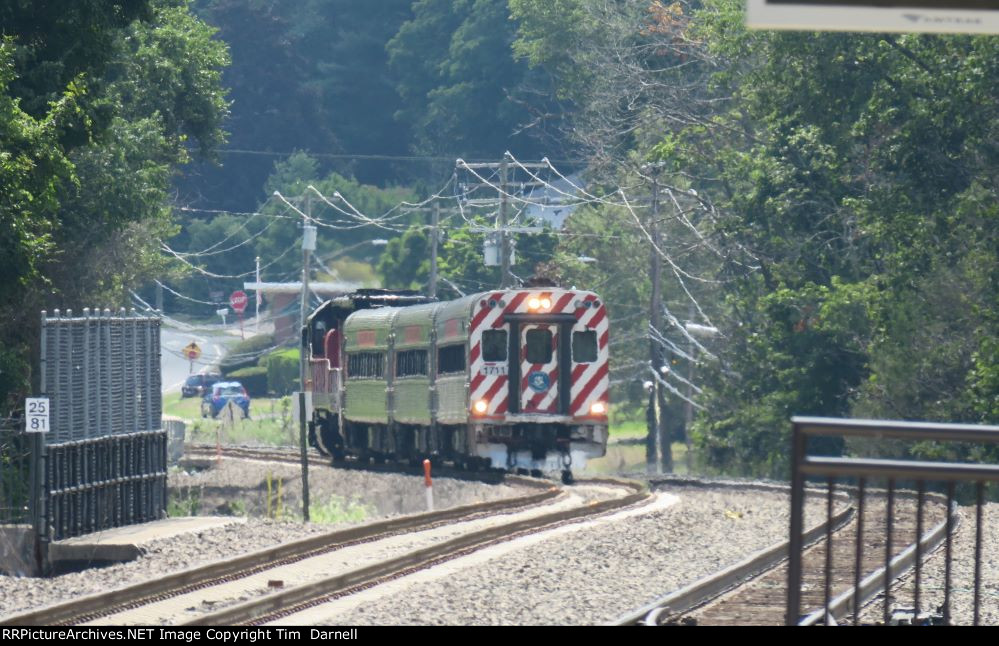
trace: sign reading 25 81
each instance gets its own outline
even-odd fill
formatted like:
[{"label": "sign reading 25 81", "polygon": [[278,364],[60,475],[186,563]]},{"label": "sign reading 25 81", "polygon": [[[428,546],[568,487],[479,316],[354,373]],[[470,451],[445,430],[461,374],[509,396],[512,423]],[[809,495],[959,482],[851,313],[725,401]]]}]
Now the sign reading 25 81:
[{"label": "sign reading 25 81", "polygon": [[29,433],[44,433],[49,432],[49,406],[50,402],[48,398],[26,398],[25,402],[26,422],[26,426],[25,431]]}]

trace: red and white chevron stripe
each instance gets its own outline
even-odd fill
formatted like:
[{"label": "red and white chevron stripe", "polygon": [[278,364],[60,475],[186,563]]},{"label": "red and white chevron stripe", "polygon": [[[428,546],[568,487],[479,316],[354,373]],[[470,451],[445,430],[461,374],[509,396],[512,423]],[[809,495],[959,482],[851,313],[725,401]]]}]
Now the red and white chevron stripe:
[{"label": "red and white chevron stripe", "polygon": [[[594,293],[571,290],[551,289],[543,290],[519,289],[482,293],[473,306],[470,328],[470,404],[486,401],[486,411],[474,414],[476,418],[500,421],[508,411],[509,387],[506,362],[485,362],[482,357],[482,332],[489,329],[510,329],[503,319],[506,314],[532,312],[527,305],[531,299],[549,299],[553,305],[542,313],[573,314],[577,320],[572,331],[595,330],[598,341],[598,356],[594,363],[571,363],[570,414],[575,417],[605,418],[606,414],[590,415],[590,408],[597,400],[606,403],[609,385],[608,366],[608,322],[604,305],[585,307],[585,303],[593,304],[599,300]],[[521,362],[521,411],[525,413],[550,414],[558,412],[558,382],[560,378],[557,357],[559,326],[547,326],[553,335],[553,360],[548,364],[527,364],[523,340],[526,330],[532,328],[532,324],[526,323],[521,327],[520,356],[507,359]],[[527,381],[531,372],[544,371],[548,376],[550,386],[543,393],[531,389]]]}]

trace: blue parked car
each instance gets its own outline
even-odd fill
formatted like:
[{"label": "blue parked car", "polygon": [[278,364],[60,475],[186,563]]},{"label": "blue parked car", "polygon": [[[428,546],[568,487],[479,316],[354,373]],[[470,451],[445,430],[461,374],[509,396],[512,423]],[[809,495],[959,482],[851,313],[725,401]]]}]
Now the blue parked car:
[{"label": "blue parked car", "polygon": [[243,412],[244,417],[249,418],[249,412],[250,398],[240,382],[234,381],[230,382],[219,382],[214,384],[206,392],[202,400],[201,407],[202,417],[216,417],[229,401],[233,401]]}]

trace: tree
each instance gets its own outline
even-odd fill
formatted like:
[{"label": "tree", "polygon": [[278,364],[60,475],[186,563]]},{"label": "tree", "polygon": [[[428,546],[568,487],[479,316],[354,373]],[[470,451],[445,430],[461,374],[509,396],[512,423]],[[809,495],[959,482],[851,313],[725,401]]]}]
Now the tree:
[{"label": "tree", "polygon": [[[0,246],[10,260],[0,292],[4,344],[2,394],[9,400],[29,388],[31,356],[37,346],[38,310],[124,303],[128,292],[164,266],[156,241],[172,232],[166,200],[172,169],[189,159],[188,144],[195,145],[199,154],[208,154],[223,139],[219,128],[225,113],[224,93],[218,83],[218,68],[226,63],[224,45],[210,39],[211,31],[187,14],[186,4],[165,0],[149,2],[106,2],[94,1],[67,4],[63,13],[19,3],[3,5],[6,38],[0,51],[0,129],[11,144],[2,157],[3,180]],[[34,115],[20,108],[27,105]]]}]

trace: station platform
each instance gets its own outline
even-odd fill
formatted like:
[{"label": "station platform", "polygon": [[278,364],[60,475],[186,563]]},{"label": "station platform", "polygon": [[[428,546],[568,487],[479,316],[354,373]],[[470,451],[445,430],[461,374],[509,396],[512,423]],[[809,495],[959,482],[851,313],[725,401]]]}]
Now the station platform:
[{"label": "station platform", "polygon": [[157,540],[201,531],[231,524],[245,523],[246,519],[241,517],[177,517],[111,529],[52,542],[49,547],[49,561],[53,569],[59,571],[92,565],[131,561],[145,553],[145,546]]}]

